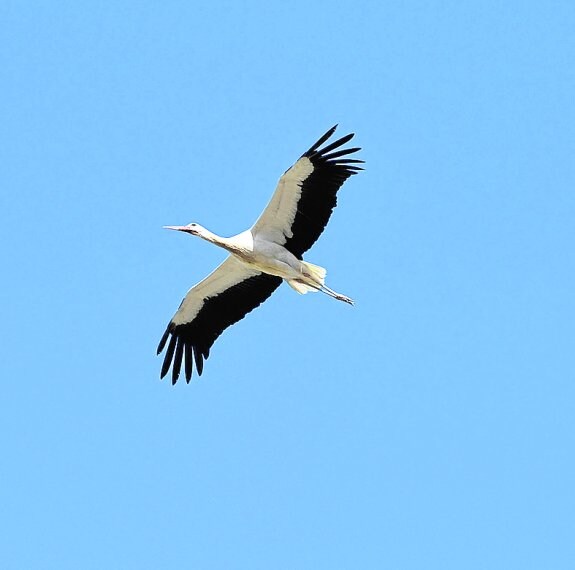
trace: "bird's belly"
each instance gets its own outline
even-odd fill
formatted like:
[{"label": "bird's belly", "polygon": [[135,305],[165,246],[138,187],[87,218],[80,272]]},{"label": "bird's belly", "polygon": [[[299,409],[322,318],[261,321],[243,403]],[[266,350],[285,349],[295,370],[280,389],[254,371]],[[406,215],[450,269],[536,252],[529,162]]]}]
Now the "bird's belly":
[{"label": "bird's belly", "polygon": [[294,260],[299,266],[299,260],[294,257],[293,261],[286,255],[271,256],[263,253],[250,253],[250,255],[237,255],[238,259],[244,264],[254,269],[267,274],[278,276],[284,279],[290,279],[297,278],[299,274],[298,268],[294,267]]}]

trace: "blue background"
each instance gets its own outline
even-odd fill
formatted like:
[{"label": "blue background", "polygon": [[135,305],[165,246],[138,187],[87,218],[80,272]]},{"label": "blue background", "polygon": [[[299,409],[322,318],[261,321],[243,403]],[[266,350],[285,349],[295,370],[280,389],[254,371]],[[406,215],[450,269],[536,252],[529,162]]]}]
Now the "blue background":
[{"label": "blue background", "polygon": [[[66,2],[7,2],[0,3],[1,66],[0,239],[2,244],[0,546],[1,568],[392,569],[571,569],[575,560],[574,216],[575,212],[575,5],[571,2]],[[160,380],[156,344],[185,291],[222,261],[224,252],[198,239],[162,230],[162,225],[196,221],[225,236],[248,228],[268,201],[280,174],[336,121],[341,135],[354,130],[367,170],[346,183],[330,225],[306,259],[329,268],[328,284],[357,300],[355,309],[321,295],[298,296],[285,284],[267,303],[218,339],[201,379],[174,387]]]}]

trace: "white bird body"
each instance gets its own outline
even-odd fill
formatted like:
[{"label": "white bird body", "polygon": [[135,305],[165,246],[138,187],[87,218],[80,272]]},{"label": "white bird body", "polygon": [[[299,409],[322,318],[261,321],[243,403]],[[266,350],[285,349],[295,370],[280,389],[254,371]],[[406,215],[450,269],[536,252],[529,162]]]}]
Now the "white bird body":
[{"label": "white bird body", "polygon": [[276,243],[268,241],[257,235],[253,235],[250,231],[252,238],[252,249],[247,251],[242,249],[239,253],[233,252],[239,260],[247,266],[268,274],[278,276],[285,280],[296,279],[299,273],[298,269],[304,264],[282,246]]},{"label": "white bird body", "polygon": [[[167,229],[174,229],[188,232],[225,249],[242,265],[253,270],[257,273],[263,273],[280,277],[297,291],[304,294],[310,291],[323,291],[331,295],[331,290],[325,287],[324,280],[327,273],[325,269],[299,259],[283,246],[268,239],[272,233],[253,228],[228,238],[218,236],[201,225],[194,223],[192,229],[185,230],[191,226],[180,227],[174,226],[166,226]],[[340,294],[332,294],[334,298],[353,304],[352,300]],[[239,265],[235,271],[239,273]]]},{"label": "white bird body", "polygon": [[274,195],[252,228],[229,238],[221,237],[194,222],[185,226],[164,226],[198,236],[227,250],[230,254],[226,260],[208,276],[190,289],[168,326],[159,344],[158,355],[171,337],[163,364],[161,378],[172,368],[172,383],[176,382],[184,361],[187,382],[191,379],[193,359],[200,375],[203,369],[203,359],[208,357],[211,345],[226,327],[236,322],[270,296],[283,280],[299,293],[304,294],[310,291],[321,291],[336,299],[353,304],[351,299],[330,289],[324,282],[327,270],[303,260],[302,255],[321,234],[336,203],[336,192],[347,178],[361,169],[356,164],[363,161],[338,158],[361,149],[353,148],[327,154],[351,139],[353,135],[348,135],[319,151],[319,147],[334,133],[335,126],[322,137],[280,178]]}]

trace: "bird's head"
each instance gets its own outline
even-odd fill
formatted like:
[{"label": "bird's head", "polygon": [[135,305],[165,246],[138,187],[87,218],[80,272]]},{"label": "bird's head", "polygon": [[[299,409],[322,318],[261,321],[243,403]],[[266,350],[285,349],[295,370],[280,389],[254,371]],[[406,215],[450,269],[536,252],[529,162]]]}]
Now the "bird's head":
[{"label": "bird's head", "polygon": [[201,235],[205,229],[200,225],[196,223],[191,223],[185,226],[164,226],[164,229],[168,229],[180,231],[194,235]]}]

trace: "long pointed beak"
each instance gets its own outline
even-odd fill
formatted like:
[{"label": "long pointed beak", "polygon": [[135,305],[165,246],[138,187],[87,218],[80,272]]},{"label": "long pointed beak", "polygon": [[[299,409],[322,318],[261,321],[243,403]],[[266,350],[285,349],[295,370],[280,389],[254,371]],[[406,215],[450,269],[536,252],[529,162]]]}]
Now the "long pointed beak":
[{"label": "long pointed beak", "polygon": [[167,229],[179,231],[190,231],[188,230],[191,229],[186,226],[163,226],[163,229]]}]

